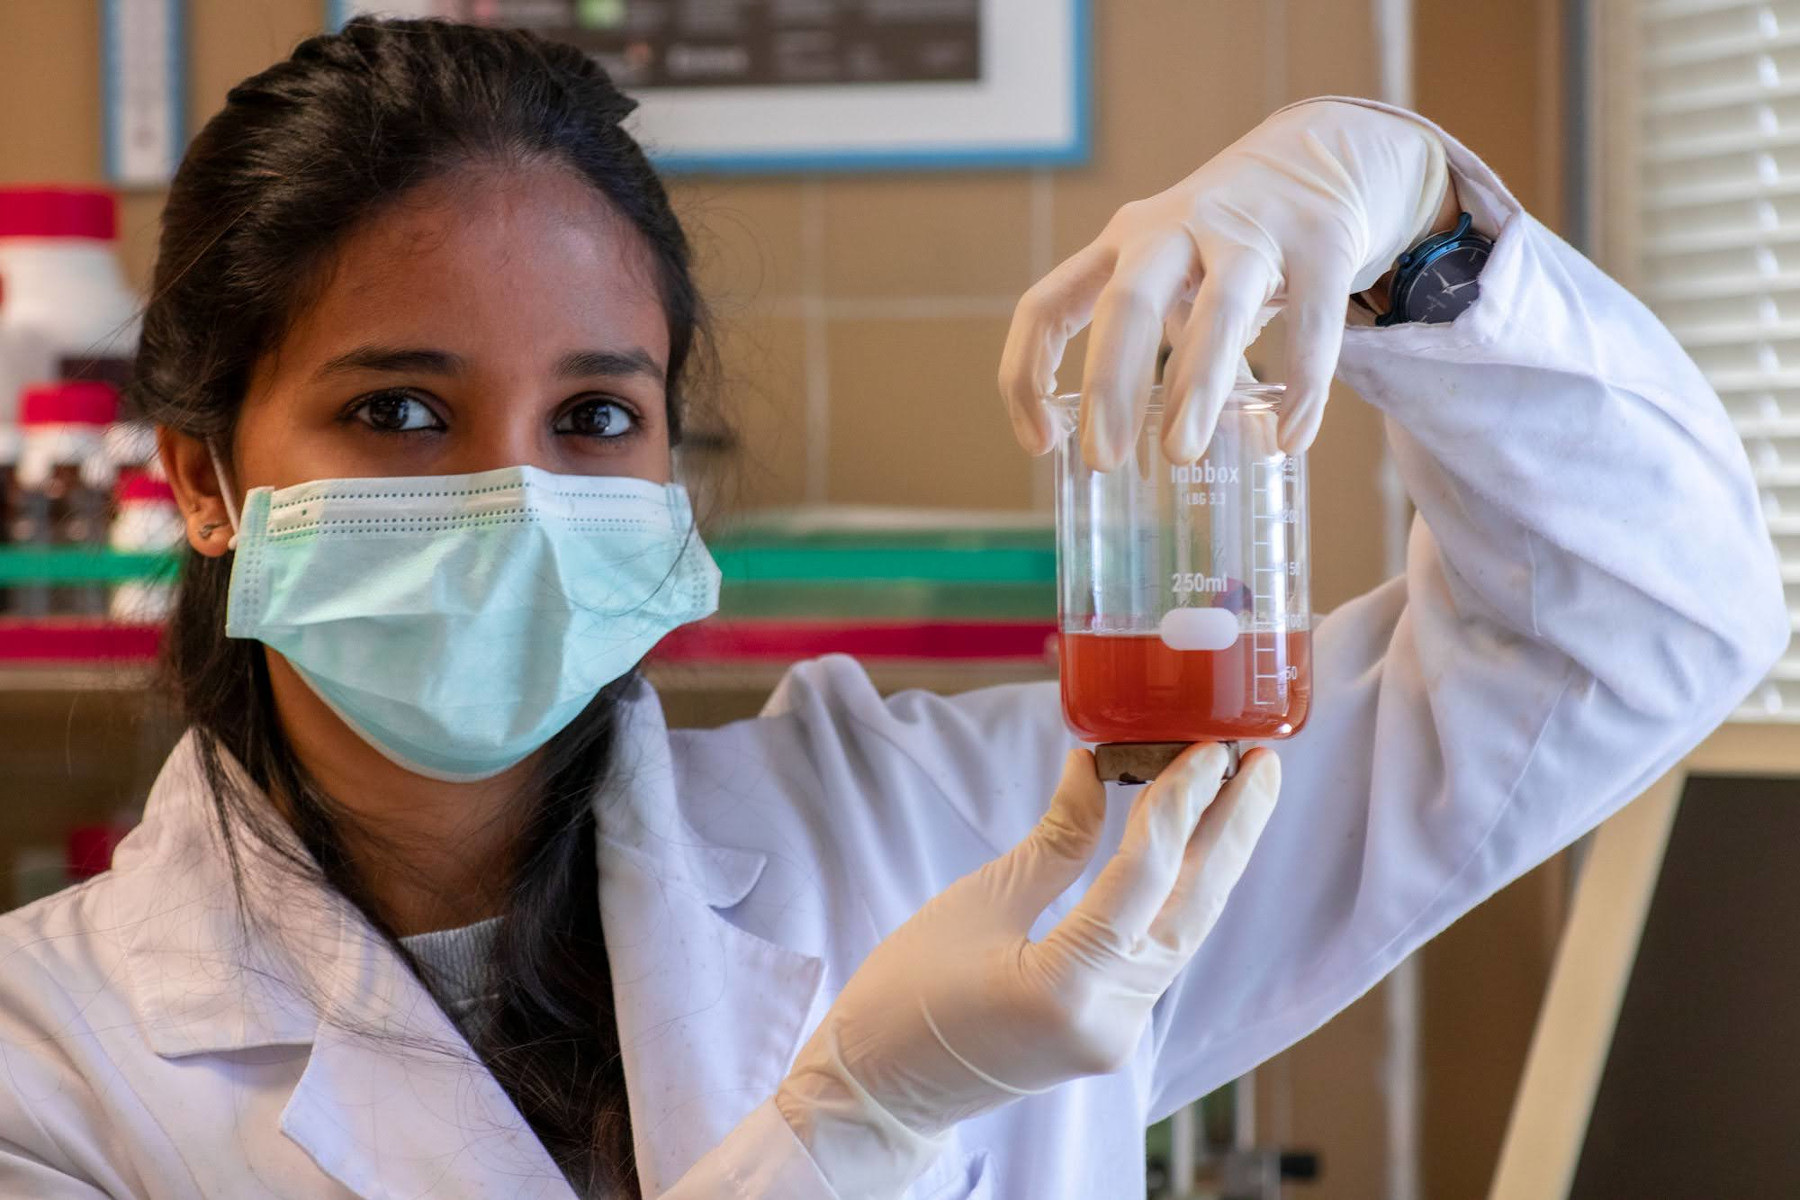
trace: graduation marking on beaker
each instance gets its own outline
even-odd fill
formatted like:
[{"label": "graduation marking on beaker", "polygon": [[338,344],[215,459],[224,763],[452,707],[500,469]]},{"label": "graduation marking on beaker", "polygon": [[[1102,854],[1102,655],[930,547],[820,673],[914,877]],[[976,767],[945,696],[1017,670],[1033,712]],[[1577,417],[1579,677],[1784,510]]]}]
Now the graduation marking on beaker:
[{"label": "graduation marking on beaker", "polygon": [[1285,527],[1292,512],[1286,502],[1285,481],[1290,477],[1291,458],[1253,460],[1251,467],[1252,532],[1251,615],[1249,632],[1251,637],[1252,703],[1261,706],[1275,705],[1283,698],[1292,675],[1285,660],[1286,606],[1288,573]]}]

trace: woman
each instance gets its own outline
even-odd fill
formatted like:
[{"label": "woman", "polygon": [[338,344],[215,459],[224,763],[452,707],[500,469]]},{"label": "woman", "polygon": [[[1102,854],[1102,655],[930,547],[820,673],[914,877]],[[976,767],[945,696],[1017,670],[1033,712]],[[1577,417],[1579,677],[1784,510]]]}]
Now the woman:
[{"label": "woman", "polygon": [[[360,20],[241,85],[192,146],[171,190],[136,382],[188,520],[189,545],[166,665],[191,724],[109,874],[0,920],[0,1194],[45,1197],[287,1196],[1080,1197],[1142,1195],[1142,1128],[1314,1029],[1457,915],[1606,816],[1707,732],[1764,671],[1786,638],[1775,570],[1741,448],[1698,373],[1644,309],[1526,215],[1476,157],[1414,117],[1352,102],[1286,109],[1165,194],[1132,206],[1021,302],[1001,379],[1025,448],[1047,448],[1043,407],[1065,339],[1092,318],[1083,449],[1097,466],[1119,462],[1162,333],[1170,333],[1171,460],[1191,462],[1269,304],[1292,310],[1288,445],[1310,441],[1334,365],[1388,414],[1397,460],[1420,512],[1404,575],[1335,613],[1317,630],[1315,715],[1283,756],[1254,751],[1226,787],[1219,747],[1195,747],[1150,789],[1108,797],[1045,685],[881,699],[854,661],[834,657],[794,668],[759,719],[709,731],[670,731],[634,664],[664,631],[711,609],[717,581],[668,473],[701,324],[684,238],[657,179],[619,123],[632,106],[582,54],[517,33]],[[1495,241],[1476,300],[1454,323],[1344,329],[1345,302],[1463,210]]]}]

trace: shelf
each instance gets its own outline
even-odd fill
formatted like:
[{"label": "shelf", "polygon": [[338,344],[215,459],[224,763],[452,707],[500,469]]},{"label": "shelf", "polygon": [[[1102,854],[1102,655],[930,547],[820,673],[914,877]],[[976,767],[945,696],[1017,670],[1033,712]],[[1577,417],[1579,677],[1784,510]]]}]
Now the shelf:
[{"label": "shelf", "polygon": [[738,620],[718,618],[674,630],[654,651],[651,658],[658,663],[707,663],[791,662],[836,652],[862,658],[934,663],[1006,660],[1049,663],[1055,620],[959,621]]},{"label": "shelf", "polygon": [[105,584],[174,577],[180,561],[173,554],[117,551],[99,547],[2,545],[0,549],[0,587],[25,584]]},{"label": "shelf", "polygon": [[155,659],[162,629],[157,625],[116,624],[99,618],[30,618],[0,617],[0,666],[9,671],[17,669],[83,670],[139,667]]},{"label": "shelf", "polygon": [[8,663],[0,664],[0,694],[17,693],[127,693],[147,690],[153,682],[154,664],[147,660],[133,663],[93,664],[30,664]]},{"label": "shelf", "polygon": [[[727,584],[876,585],[891,583],[930,583],[951,585],[1038,584],[1051,588],[1055,578],[1055,548],[1049,531],[1005,530],[957,534],[901,531],[855,537],[820,534],[777,535],[772,533],[726,534],[707,543]],[[103,584],[172,577],[180,563],[175,554],[117,551],[101,547],[0,545],[0,587],[24,584]]]},{"label": "shelf", "polygon": [[[793,662],[839,652],[905,674],[932,678],[947,671],[1026,678],[1053,673],[1053,619],[881,621],[716,618],[675,630],[651,653],[651,667],[675,671],[706,686],[735,672],[745,677],[776,679]],[[117,625],[101,620],[62,618],[34,620],[0,618],[0,691],[23,691],[142,687],[147,682],[160,639],[160,628],[148,625]]]}]

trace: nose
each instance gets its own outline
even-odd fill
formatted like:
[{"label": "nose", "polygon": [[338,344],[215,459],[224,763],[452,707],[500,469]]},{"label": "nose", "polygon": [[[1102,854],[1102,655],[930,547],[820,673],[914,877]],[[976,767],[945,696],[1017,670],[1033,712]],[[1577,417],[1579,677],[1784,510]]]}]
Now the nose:
[{"label": "nose", "polygon": [[473,473],[523,465],[555,469],[551,457],[549,402],[532,387],[517,383],[495,386],[467,416],[453,445],[449,473]]}]

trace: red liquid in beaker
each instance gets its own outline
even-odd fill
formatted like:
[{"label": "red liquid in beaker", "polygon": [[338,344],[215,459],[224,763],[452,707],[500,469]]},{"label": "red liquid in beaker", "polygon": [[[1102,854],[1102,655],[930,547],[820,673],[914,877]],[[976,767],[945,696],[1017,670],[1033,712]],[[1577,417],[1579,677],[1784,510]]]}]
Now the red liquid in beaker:
[{"label": "red liquid in beaker", "polygon": [[[1061,634],[1060,671],[1063,706],[1069,725],[1089,742],[1167,742],[1283,738],[1300,730],[1309,712],[1311,679],[1311,631],[1299,631],[1260,638],[1247,634],[1225,649],[1214,651],[1173,651],[1156,635]],[[1285,695],[1271,675],[1275,671],[1287,675]]]}]

